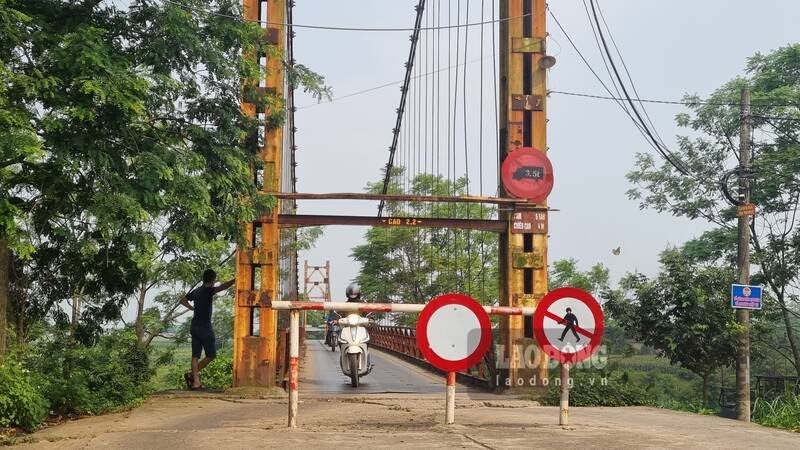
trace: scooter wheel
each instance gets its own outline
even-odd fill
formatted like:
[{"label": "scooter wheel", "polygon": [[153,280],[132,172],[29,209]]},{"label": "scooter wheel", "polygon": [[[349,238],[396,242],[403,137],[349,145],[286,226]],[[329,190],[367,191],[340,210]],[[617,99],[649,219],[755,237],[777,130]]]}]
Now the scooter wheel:
[{"label": "scooter wheel", "polygon": [[348,358],[350,371],[351,387],[357,388],[359,384],[359,356],[356,352],[351,354],[348,354]]}]

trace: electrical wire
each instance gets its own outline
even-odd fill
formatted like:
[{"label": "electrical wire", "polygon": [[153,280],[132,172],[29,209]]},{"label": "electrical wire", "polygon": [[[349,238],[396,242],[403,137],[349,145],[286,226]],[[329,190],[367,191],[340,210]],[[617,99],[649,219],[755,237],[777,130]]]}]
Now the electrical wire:
[{"label": "electrical wire", "polygon": [[[684,100],[686,101],[659,99],[637,99],[637,102],[656,104],[687,106],[707,106],[736,107],[740,106],[740,103],[729,102],[720,102],[704,101],[700,100],[696,101]],[[620,97],[607,96],[596,94],[556,90],[549,90],[547,94],[555,94],[596,99],[619,101],[625,100]],[[767,103],[763,104],[751,103],[751,107],[800,107],[800,103],[796,104],[789,104]],[[759,116],[755,115],[752,117],[771,117],[769,116]],[[784,119],[792,119],[788,117]]]},{"label": "electrical wire", "polygon": [[648,112],[642,103],[637,89],[627,65],[614,39],[609,26],[604,17],[599,1],[597,0],[597,9],[600,16],[617,55],[619,58],[631,87],[634,94],[645,116],[649,125],[658,139],[659,143],[665,148],[667,147],[657,130]]},{"label": "electrical wire", "polygon": [[[416,28],[380,27],[358,27],[330,26],[303,24],[291,24],[279,22],[245,19],[243,17],[219,13],[205,9],[192,7],[188,5],[172,0],[161,0],[165,3],[171,4],[193,13],[198,12],[214,16],[231,19],[244,22],[258,23],[263,25],[267,25],[300,28],[331,31],[366,32],[405,32],[414,31]],[[429,27],[421,28],[422,31],[441,29],[474,27],[492,23],[504,22],[513,20],[524,19],[531,14],[524,14],[519,16],[499,19],[497,21],[477,22],[443,26],[437,27]]]},{"label": "electrical wire", "polygon": [[641,125],[637,122],[625,106],[621,99],[614,97],[614,94],[595,70],[577,46],[569,34],[548,6],[548,12],[568,41],[573,49],[578,55],[584,64],[610,96],[607,98],[614,100],[617,104],[626,114],[651,147],[655,148],[653,144],[648,140]]},{"label": "electrical wire", "polygon": [[671,154],[668,149],[664,148],[655,136],[653,132],[647,125],[638,109],[632,99],[621,77],[611,54],[598,18],[595,5],[595,0],[590,0],[590,4],[592,12],[604,50],[615,76],[619,83],[626,100],[648,138],[655,144],[656,150],[663,158],[679,172],[685,175],[689,175],[689,172],[675,155]]}]

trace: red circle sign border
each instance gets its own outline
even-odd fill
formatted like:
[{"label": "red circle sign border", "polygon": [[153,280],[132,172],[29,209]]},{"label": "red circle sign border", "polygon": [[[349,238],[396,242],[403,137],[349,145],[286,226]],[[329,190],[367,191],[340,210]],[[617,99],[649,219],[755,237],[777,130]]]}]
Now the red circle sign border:
[{"label": "red circle sign border", "polygon": [[[465,370],[480,362],[492,342],[491,322],[487,313],[477,301],[468,295],[457,293],[447,293],[436,297],[427,303],[419,315],[416,330],[417,346],[427,361],[438,369],[449,372],[455,372]],[[438,309],[451,304],[461,305],[472,311],[477,318],[480,325],[481,335],[478,346],[472,354],[461,360],[450,360],[442,358],[431,349],[427,336],[427,326],[430,319]]]},{"label": "red circle sign border", "polygon": [[[577,363],[590,357],[601,344],[604,328],[604,318],[602,309],[596,299],[589,293],[581,289],[572,287],[562,287],[548,292],[537,306],[533,318],[534,335],[539,346],[548,356],[562,363]],[[594,333],[588,344],[578,352],[572,353],[565,353],[549,342],[544,331],[544,322],[546,309],[555,302],[564,298],[574,298],[587,305],[595,319]]]},{"label": "red circle sign border", "polygon": [[[521,147],[509,152],[503,161],[501,168],[501,178],[504,188],[513,196],[519,198],[526,198],[537,203],[541,203],[545,201],[551,192],[554,186],[554,179],[552,163],[544,152],[534,147]],[[520,187],[513,180],[513,165],[516,158],[525,156],[530,155],[534,157],[541,157],[544,165],[544,178],[545,188],[540,190],[533,195]]]}]

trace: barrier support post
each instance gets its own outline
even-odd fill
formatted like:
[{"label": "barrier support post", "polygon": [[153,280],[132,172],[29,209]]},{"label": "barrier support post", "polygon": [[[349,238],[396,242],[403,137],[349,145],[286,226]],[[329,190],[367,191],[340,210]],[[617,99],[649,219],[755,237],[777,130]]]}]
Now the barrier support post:
[{"label": "barrier support post", "polygon": [[569,426],[569,363],[561,363],[560,377],[561,385],[560,408],[559,425],[564,426]]},{"label": "barrier support post", "polygon": [[300,311],[293,308],[290,312],[290,330],[289,343],[290,347],[289,356],[289,363],[290,367],[289,374],[289,398],[288,421],[288,427],[293,428],[297,428],[298,396],[298,381],[299,347],[299,321]]},{"label": "barrier support post", "polygon": [[446,402],[446,424],[454,424],[455,420],[454,416],[455,406],[456,373],[452,371],[447,374]]}]

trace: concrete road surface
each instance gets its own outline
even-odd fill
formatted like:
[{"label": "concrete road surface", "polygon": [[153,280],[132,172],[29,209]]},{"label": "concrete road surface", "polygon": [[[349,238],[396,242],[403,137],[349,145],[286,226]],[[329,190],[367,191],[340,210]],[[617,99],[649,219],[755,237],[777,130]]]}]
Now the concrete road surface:
[{"label": "concrete road surface", "polygon": [[313,341],[308,343],[302,369],[298,429],[290,430],[286,427],[288,407],[285,394],[259,399],[191,392],[176,392],[155,395],[142,406],[131,411],[72,421],[37,432],[24,438],[20,448],[64,450],[77,449],[278,449],[405,448],[472,448],[489,449],[512,448],[596,449],[623,448],[800,449],[800,434],[787,432],[721,418],[652,408],[572,408],[570,427],[558,427],[558,409],[551,407],[541,407],[530,401],[458,388],[455,425],[444,425],[444,396],[442,379],[406,362],[385,354],[375,353],[375,370],[358,389],[351,388],[338,370],[335,354]]},{"label": "concrete road surface", "polygon": [[342,395],[301,399],[298,430],[286,429],[286,399],[245,400],[222,396],[202,397],[186,393],[175,396],[157,396],[133,411],[78,420],[35,433],[20,448],[64,450],[77,449],[266,449],[411,448],[415,449],[448,448],[498,449],[503,448],[599,449],[684,448],[711,449],[800,449],[800,435],[722,418],[651,408],[572,408],[572,427],[559,428],[557,408],[535,406],[530,402],[498,396],[462,394],[457,397],[456,425],[444,426],[444,398],[440,395],[404,394]]}]

